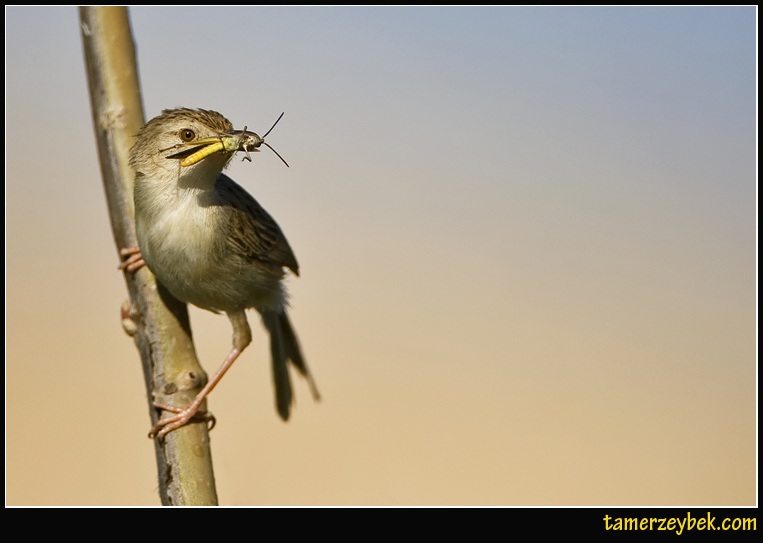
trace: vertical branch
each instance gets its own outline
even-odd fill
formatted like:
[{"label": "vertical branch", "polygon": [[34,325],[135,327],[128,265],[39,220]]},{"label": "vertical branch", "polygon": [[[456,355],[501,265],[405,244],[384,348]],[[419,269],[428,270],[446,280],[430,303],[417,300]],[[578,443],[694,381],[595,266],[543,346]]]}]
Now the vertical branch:
[{"label": "vertical branch", "polygon": [[[92,115],[105,193],[117,250],[136,245],[132,192],[133,174],[128,163],[128,153],[144,121],[135,54],[127,9],[123,7],[80,7],[80,26],[91,101]],[[181,406],[188,404],[201,387],[206,377],[198,362],[192,341],[186,306],[175,299],[156,283],[154,276],[145,268],[133,274],[124,273],[130,300],[130,316],[135,321],[134,338],[141,356],[148,397],[151,425],[157,421],[157,412],[152,403],[155,396],[167,397],[172,394],[172,401]],[[206,424],[190,424],[155,442],[161,502],[165,505],[218,505]]]}]

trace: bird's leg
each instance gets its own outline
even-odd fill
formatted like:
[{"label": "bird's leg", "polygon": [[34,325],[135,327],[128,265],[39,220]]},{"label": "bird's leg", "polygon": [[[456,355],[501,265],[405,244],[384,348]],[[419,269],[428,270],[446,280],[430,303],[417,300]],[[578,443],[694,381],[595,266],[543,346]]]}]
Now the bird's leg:
[{"label": "bird's leg", "polygon": [[131,273],[133,273],[145,265],[145,262],[140,251],[139,247],[135,246],[120,249],[120,256],[125,259],[118,268],[120,270],[126,270]]},{"label": "bird's leg", "polygon": [[[155,437],[162,438],[172,431],[185,425],[195,417],[201,405],[207,396],[219,382],[241,353],[251,342],[251,331],[244,310],[228,313],[233,327],[233,347],[217,371],[188,407],[181,409],[173,407],[166,410],[177,413],[161,420],[150,430],[149,437]],[[158,407],[164,409],[169,406],[159,403],[154,403]]]}]

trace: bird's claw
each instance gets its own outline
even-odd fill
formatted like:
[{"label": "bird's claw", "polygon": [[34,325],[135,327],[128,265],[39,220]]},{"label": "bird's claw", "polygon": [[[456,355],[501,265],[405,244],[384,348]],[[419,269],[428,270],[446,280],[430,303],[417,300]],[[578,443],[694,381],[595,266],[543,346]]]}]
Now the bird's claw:
[{"label": "bird's claw", "polygon": [[212,430],[216,424],[216,418],[209,412],[202,410],[192,410],[189,408],[180,408],[159,402],[154,402],[154,406],[164,411],[175,413],[175,415],[159,420],[151,429],[148,435],[149,439],[156,437],[161,439],[171,432],[191,422],[205,422],[209,424],[208,431]]},{"label": "bird's claw", "polygon": [[121,270],[125,270],[131,273],[133,273],[145,265],[145,262],[140,251],[139,247],[135,246],[120,249],[120,255],[124,260],[117,269]]}]

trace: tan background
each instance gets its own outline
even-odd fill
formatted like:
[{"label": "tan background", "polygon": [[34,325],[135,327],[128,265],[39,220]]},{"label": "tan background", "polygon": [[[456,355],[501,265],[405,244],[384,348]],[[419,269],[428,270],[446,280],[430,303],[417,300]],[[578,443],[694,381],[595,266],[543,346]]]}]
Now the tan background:
[{"label": "tan background", "polygon": [[[140,8],[131,10],[147,116],[177,105],[217,108],[237,125],[261,132],[285,109],[286,115],[269,140],[292,165],[288,170],[267,150],[251,164],[236,161],[230,171],[279,220],[300,261],[303,277],[289,280],[293,320],[325,399],[314,405],[303,381],[296,382],[298,408],[287,425],[275,416],[263,329],[209,401],[219,421],[212,442],[220,502],[225,505],[752,505],[756,498],[755,11],[751,8],[630,9],[394,8]],[[120,329],[118,309],[126,294],[106,214],[90,118],[75,8],[6,8],[6,503],[10,505],[157,505],[158,494],[145,395],[136,349]],[[194,308],[190,312],[200,358],[208,371],[215,369],[231,345],[228,320]]]}]

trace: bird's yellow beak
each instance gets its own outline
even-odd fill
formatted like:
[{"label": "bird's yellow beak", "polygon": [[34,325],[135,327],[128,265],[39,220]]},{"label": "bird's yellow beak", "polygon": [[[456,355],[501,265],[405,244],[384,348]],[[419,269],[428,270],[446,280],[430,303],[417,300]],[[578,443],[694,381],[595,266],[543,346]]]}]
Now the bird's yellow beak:
[{"label": "bird's yellow beak", "polygon": [[217,136],[205,138],[182,144],[178,144],[175,148],[180,150],[166,157],[167,158],[182,159],[180,163],[181,167],[191,166],[216,153],[234,153],[240,151],[246,152],[246,158],[250,160],[249,152],[259,152],[259,146],[265,141],[261,136],[245,130],[236,130]]},{"label": "bird's yellow beak", "polygon": [[245,151],[247,159],[251,161],[248,152],[259,152],[258,147],[265,141],[255,133],[249,132],[245,129],[241,131],[234,131],[219,137],[206,138],[193,142],[193,145],[197,150],[190,155],[185,157],[180,163],[181,167],[187,167],[197,163],[207,157],[217,153],[234,153],[240,151]]},{"label": "bird's yellow beak", "polygon": [[214,154],[221,153],[234,153],[240,151],[245,153],[244,159],[251,161],[250,152],[259,152],[259,147],[263,144],[272,150],[288,168],[289,165],[274,148],[265,142],[265,138],[280,120],[283,116],[283,112],[266,134],[262,137],[253,132],[249,132],[245,126],[243,130],[234,130],[215,136],[176,145],[167,149],[163,149],[159,152],[171,151],[178,151],[165,157],[169,159],[181,159],[180,166],[185,167],[191,166]]}]

